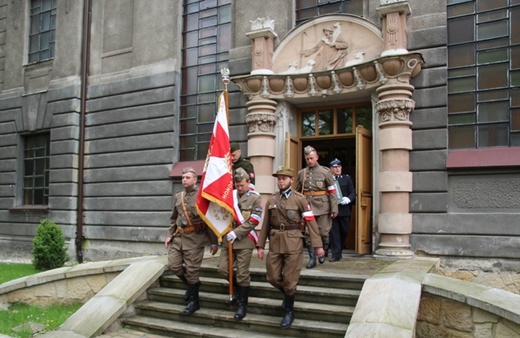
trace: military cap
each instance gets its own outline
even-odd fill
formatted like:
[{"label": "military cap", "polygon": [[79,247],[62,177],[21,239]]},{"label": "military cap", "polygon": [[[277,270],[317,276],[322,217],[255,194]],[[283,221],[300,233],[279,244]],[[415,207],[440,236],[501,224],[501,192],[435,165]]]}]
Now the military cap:
[{"label": "military cap", "polygon": [[194,168],[190,167],[186,167],[182,169],[182,174],[191,173],[193,173],[196,177],[197,175],[197,173]]},{"label": "military cap", "polygon": [[329,166],[332,167],[337,166],[341,166],[341,161],[337,158],[336,158],[330,162]]},{"label": "military cap", "polygon": [[230,144],[230,152],[232,153],[240,149],[240,147],[238,143],[234,142]]},{"label": "military cap", "polygon": [[281,167],[272,175],[275,177],[282,175],[288,176],[290,177],[294,177],[295,172],[294,171],[292,168],[282,167]]},{"label": "military cap", "polygon": [[233,178],[235,182],[240,182],[245,179],[247,180],[251,179],[250,178],[249,174],[242,168],[240,167],[236,169],[234,173]]}]

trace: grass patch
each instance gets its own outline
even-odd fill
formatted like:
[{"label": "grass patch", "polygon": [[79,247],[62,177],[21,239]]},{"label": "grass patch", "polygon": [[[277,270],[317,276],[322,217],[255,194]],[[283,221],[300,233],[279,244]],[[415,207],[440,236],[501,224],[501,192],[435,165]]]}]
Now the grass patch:
[{"label": "grass patch", "polygon": [[12,280],[22,277],[38,273],[39,271],[34,268],[31,264],[11,263],[0,263],[0,284]]},{"label": "grass patch", "polygon": [[14,332],[12,329],[22,324],[31,322],[40,324],[44,326],[46,331],[57,329],[60,325],[83,305],[80,303],[76,303],[69,305],[56,305],[45,307],[23,304],[13,304],[10,306],[8,311],[0,311],[0,333],[12,336],[12,337],[21,338],[32,337],[33,333],[31,329],[28,328],[18,332]]},{"label": "grass patch", "polygon": [[[8,311],[0,311],[0,334],[5,334],[13,337],[20,338],[32,337],[33,333],[30,327],[19,332],[12,331],[12,329],[20,325],[31,322],[40,324],[44,326],[46,331],[56,329],[67,319],[83,305],[80,302],[69,305],[54,305],[49,307],[45,307],[23,304],[11,304]],[[22,277],[35,274],[39,272],[31,264],[11,263],[0,263],[0,284],[12,280]]]}]

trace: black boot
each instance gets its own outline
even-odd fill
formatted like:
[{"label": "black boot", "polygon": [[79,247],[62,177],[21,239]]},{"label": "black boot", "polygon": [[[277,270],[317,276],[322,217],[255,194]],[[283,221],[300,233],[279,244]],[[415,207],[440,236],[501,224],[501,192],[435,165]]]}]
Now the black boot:
[{"label": "black boot", "polygon": [[187,306],[184,311],[184,314],[192,314],[196,311],[200,309],[199,300],[199,290],[200,282],[199,282],[195,284],[189,284],[188,287],[189,298],[189,302]]},{"label": "black boot", "polygon": [[240,286],[236,285],[239,289],[238,308],[234,316],[234,319],[238,321],[243,319],[246,315],[247,306],[248,302],[249,287]]},{"label": "black boot", "polygon": [[233,278],[233,293],[230,301],[233,303],[237,302],[237,301],[239,298],[239,287],[237,283],[235,278]]},{"label": "black boot", "polygon": [[281,329],[286,329],[290,327],[292,324],[294,319],[294,315],[293,311],[294,305],[295,296],[294,295],[288,296],[290,295],[285,295],[284,305],[284,309],[285,313],[283,318],[280,324]]},{"label": "black boot", "polygon": [[308,246],[309,258],[310,256],[309,261],[306,267],[307,269],[311,269],[315,267],[316,265],[316,256],[314,248],[310,246]]},{"label": "black boot", "polygon": [[321,257],[320,256],[318,260],[320,264],[322,264],[324,263],[326,258],[328,255],[329,244],[328,240],[323,242],[323,247],[325,254],[325,255]]},{"label": "black boot", "polygon": [[[183,274],[182,276],[178,276],[179,279],[187,286],[189,286],[189,284],[185,276]],[[183,298],[186,301],[190,300],[189,299],[189,294],[188,290],[187,290],[184,295]]]}]

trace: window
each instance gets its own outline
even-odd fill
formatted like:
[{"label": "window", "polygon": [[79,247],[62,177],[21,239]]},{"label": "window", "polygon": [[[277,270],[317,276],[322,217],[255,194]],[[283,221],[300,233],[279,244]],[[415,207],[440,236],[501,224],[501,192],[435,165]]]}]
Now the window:
[{"label": "window", "polygon": [[29,52],[29,63],[33,63],[51,59],[55,56],[55,40],[56,18],[56,0],[31,0],[30,19]]},{"label": "window", "polygon": [[185,0],[184,5],[183,40],[183,56],[180,125],[180,161],[202,160],[206,158],[216,113],[218,96],[223,89],[220,70],[227,67],[229,58],[228,52],[231,46],[231,0],[207,0],[203,1]]},{"label": "window", "polygon": [[24,137],[24,162],[23,205],[48,205],[49,185],[49,169],[50,139],[49,134],[38,134]]},{"label": "window", "polygon": [[520,147],[520,0],[498,0],[494,1],[482,0],[448,0],[448,128],[450,149],[475,149],[495,147]]},{"label": "window", "polygon": [[361,16],[363,15],[363,0],[296,0],[296,26],[303,22],[321,15],[339,13],[344,13],[353,14]]},{"label": "window", "polygon": [[372,109],[368,106],[347,106],[345,107],[322,108],[312,109],[306,109],[301,112],[300,135],[302,139],[306,137],[327,136],[345,136],[355,134],[355,127],[361,125],[367,129],[372,130]]}]

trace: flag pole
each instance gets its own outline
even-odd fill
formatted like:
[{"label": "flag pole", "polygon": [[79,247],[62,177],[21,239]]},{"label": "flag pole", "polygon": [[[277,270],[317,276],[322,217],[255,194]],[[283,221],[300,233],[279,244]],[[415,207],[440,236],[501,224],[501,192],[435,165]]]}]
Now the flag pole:
[{"label": "flag pole", "polygon": [[[227,241],[228,257],[228,270],[229,296],[229,300],[232,301],[234,292],[233,291],[233,248],[232,241]],[[222,81],[224,85],[224,98],[226,109],[226,113],[228,124],[228,130],[229,128],[229,122],[228,89],[228,84],[230,80],[229,77],[229,70],[228,68],[221,69]]]}]

